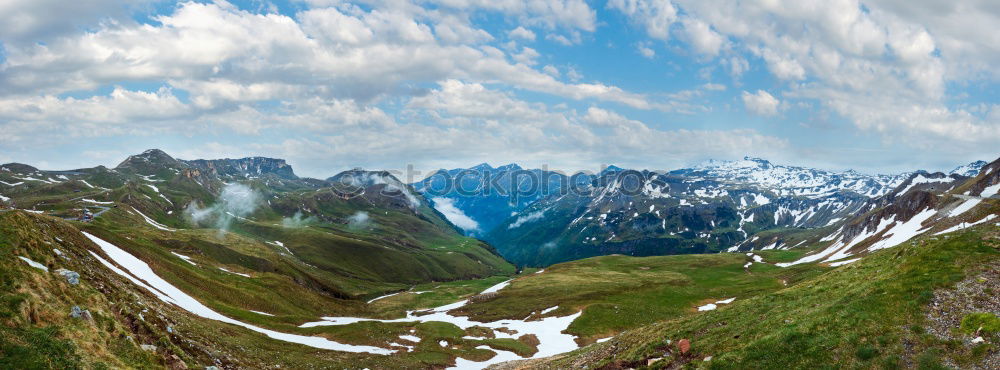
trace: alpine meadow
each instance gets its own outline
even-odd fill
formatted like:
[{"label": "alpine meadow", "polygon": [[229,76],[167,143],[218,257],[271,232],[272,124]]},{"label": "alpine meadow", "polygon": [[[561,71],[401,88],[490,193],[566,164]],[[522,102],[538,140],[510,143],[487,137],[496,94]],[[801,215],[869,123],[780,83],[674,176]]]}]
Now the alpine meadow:
[{"label": "alpine meadow", "polygon": [[0,369],[1000,369],[1000,32],[1000,7],[988,0],[706,0],[0,0]]}]

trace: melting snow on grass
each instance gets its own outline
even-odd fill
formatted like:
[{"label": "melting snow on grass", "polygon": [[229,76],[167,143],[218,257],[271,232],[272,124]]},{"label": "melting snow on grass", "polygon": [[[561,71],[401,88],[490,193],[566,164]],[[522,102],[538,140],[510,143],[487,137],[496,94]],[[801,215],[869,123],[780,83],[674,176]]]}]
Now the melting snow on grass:
[{"label": "melting snow on grass", "polygon": [[195,299],[161,278],[144,262],[114,245],[83,231],[85,236],[99,246],[104,253],[113,261],[125,269],[120,268],[91,251],[93,256],[106,267],[152,293],[161,300],[175,305],[198,316],[243,327],[268,336],[274,339],[301,344],[316,348],[352,352],[360,352],[384,355],[391,354],[395,351],[377,347],[345,344],[329,340],[325,338],[284,333],[258,327],[229,318],[212,310]]},{"label": "melting snow on grass", "polygon": [[980,220],[970,223],[966,223],[964,222],[942,231],[936,233],[933,235],[939,235],[961,230],[987,222],[988,222],[998,217],[997,215],[991,214]]},{"label": "melting snow on grass", "polygon": [[490,350],[496,353],[494,357],[488,360],[481,362],[467,360],[460,357],[456,359],[456,366],[452,369],[483,369],[491,364],[509,361],[523,359],[515,353],[503,350],[499,350],[483,345],[475,347],[478,349]]},{"label": "melting snow on grass", "polygon": [[92,199],[85,198],[80,200],[83,202],[85,202],[95,204],[107,205],[114,204],[114,202],[110,202],[110,201],[107,202],[94,200]]},{"label": "melting snow on grass", "polygon": [[420,342],[421,340],[421,338],[413,335],[400,335],[399,338],[402,339],[414,342]]},{"label": "melting snow on grass", "polygon": [[166,231],[175,232],[176,230],[163,225],[148,217],[133,207],[132,209],[143,218],[149,224],[153,226],[158,229]]},{"label": "melting snow on grass", "polygon": [[222,267],[218,267],[219,269],[220,270],[221,270],[228,273],[238,275],[244,277],[250,278],[251,276],[247,274],[231,271],[226,269]]},{"label": "melting snow on grass", "polygon": [[857,261],[861,259],[862,258],[856,258],[852,259],[846,260],[830,263],[829,265],[832,267],[836,267],[852,263]]},{"label": "melting snow on grass", "polygon": [[980,196],[986,198],[991,197],[1000,193],[1000,183],[994,185],[986,187],[980,194]]},{"label": "melting snow on grass", "polygon": [[170,253],[171,253],[180,258],[193,265],[198,265],[192,261],[190,257],[176,253],[176,252],[171,251]]},{"label": "melting snow on grass", "polygon": [[952,210],[949,214],[950,217],[958,216],[967,211],[973,208],[977,205],[983,200],[977,198],[975,199],[971,199],[967,200]]},{"label": "melting snow on grass", "polygon": [[249,310],[247,311],[262,315],[269,316],[275,316],[272,314],[268,313],[259,311]]},{"label": "melting snow on grass", "polygon": [[[498,331],[494,333],[497,338],[510,338],[515,339],[526,334],[534,334],[539,340],[538,351],[531,358],[546,357],[574,350],[579,348],[575,341],[575,336],[562,333],[582,312],[562,317],[547,317],[540,320],[530,321],[507,319],[490,322],[478,322],[465,317],[452,315],[447,312],[468,304],[468,299],[424,311],[408,311],[405,318],[391,320],[350,317],[323,317],[322,321],[303,323],[300,327],[332,326],[347,325],[359,322],[374,321],[387,323],[402,322],[446,322],[454,324],[463,330],[473,326],[479,326],[495,329],[504,328],[516,331],[516,335]],[[478,362],[457,358],[455,368],[466,369],[473,369],[484,368],[492,364],[522,358],[509,352],[494,349],[490,349],[498,354],[489,360]],[[496,292],[511,284],[510,279],[487,289],[481,293]],[[418,312],[422,315],[414,315]]]},{"label": "melting snow on grass", "polygon": [[905,242],[927,230],[921,230],[923,222],[935,215],[936,211],[932,209],[928,209],[912,217],[907,222],[897,222],[895,226],[886,233],[886,237],[870,246],[867,250],[871,251],[892,247]]},{"label": "melting snow on grass", "polygon": [[395,292],[397,293],[393,293],[377,297],[370,300],[366,302],[366,303],[370,304],[376,301],[393,296],[394,296],[401,293],[399,292]]},{"label": "melting snow on grass", "polygon": [[701,306],[700,306],[696,309],[699,311],[709,311],[714,310],[719,307],[717,305],[733,303],[732,302],[737,298],[733,297],[735,298],[731,298],[723,300],[716,301],[715,303],[711,303]]},{"label": "melting snow on grass", "polygon": [[882,219],[874,230],[865,232],[846,242],[842,239],[838,241],[821,251],[792,262],[775,264],[780,267],[784,267],[804,263],[823,261],[828,262],[843,259],[852,255],[850,251],[854,246],[873,236],[877,235],[885,231],[882,239],[872,244],[867,250],[872,251],[892,247],[902,243],[922,233],[927,230],[921,230],[923,222],[929,219],[936,214],[936,210],[928,208],[910,218],[910,220],[904,222],[895,220],[895,215],[887,219]]},{"label": "melting snow on grass", "polygon": [[28,258],[22,256],[18,256],[18,258],[25,262],[30,266],[39,269],[46,271],[49,271],[48,267],[40,263],[34,261]]}]

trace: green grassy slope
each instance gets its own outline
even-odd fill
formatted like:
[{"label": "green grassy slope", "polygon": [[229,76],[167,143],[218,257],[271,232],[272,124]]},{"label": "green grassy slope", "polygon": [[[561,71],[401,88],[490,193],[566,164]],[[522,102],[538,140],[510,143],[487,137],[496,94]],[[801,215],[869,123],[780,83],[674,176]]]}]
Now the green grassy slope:
[{"label": "green grassy slope", "polygon": [[[974,285],[983,285],[988,293],[998,282],[985,278],[1000,267],[1000,233],[995,225],[988,224],[972,230],[937,237],[926,236],[892,249],[881,250],[858,261],[775,292],[736,301],[717,310],[658,323],[622,333],[609,342],[592,345],[572,353],[540,361],[517,364],[528,367],[597,367],[610,368],[633,367],[665,368],[688,367],[729,369],[752,368],[937,368],[944,364],[962,367],[983,366],[984,358],[997,354],[996,336],[981,344],[970,343],[971,333],[958,334],[959,327],[948,328],[957,335],[950,339],[928,334],[927,328],[935,323],[927,318],[928,306],[936,292],[949,291],[960,281]],[[691,351],[683,355],[676,343],[683,338],[690,339]]]}]

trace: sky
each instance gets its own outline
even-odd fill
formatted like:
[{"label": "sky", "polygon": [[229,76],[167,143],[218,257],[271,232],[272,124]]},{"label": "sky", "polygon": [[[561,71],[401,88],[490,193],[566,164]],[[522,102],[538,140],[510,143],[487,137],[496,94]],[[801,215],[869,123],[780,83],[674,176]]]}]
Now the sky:
[{"label": "sky", "polygon": [[967,162],[1000,158],[1000,31],[1000,2],[987,0],[949,1],[905,0],[606,0],[463,0],[121,1],[8,0],[0,3],[0,163],[20,162],[51,170],[115,165],[131,154],[155,147],[181,159],[263,156],[285,158],[300,175],[324,178],[348,168],[429,170],[516,162],[525,167],[595,171],[607,164],[636,169],[669,170],[713,159],[765,158],[777,163],[873,173],[950,169]]}]

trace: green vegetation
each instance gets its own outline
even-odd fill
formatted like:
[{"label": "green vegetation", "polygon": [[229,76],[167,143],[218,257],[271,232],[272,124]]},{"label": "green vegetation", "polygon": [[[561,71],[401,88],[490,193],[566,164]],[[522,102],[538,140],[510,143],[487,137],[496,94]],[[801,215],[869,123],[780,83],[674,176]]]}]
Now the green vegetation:
[{"label": "green vegetation", "polygon": [[[715,311],[681,317],[622,333],[609,343],[597,344],[548,361],[545,365],[556,367],[601,366],[646,366],[646,358],[667,357],[656,366],[678,366],[686,364],[712,368],[823,368],[835,363],[839,367],[903,367],[938,368],[947,361],[958,365],[975,363],[989,351],[980,346],[968,346],[925,333],[925,308],[937,289],[946,289],[999,261],[997,231],[970,231],[944,238],[929,237],[869,255],[860,261],[828,272],[775,292],[736,301]],[[989,326],[993,318],[974,314],[968,318],[968,327]],[[690,354],[680,355],[675,343],[682,338],[690,338],[692,345]],[[702,361],[711,355],[711,361]]]},{"label": "green vegetation", "polygon": [[990,336],[1000,334],[1000,319],[995,314],[989,313],[971,313],[964,317],[961,322],[961,330],[967,333],[979,333],[985,336]]},{"label": "green vegetation", "polygon": [[538,314],[547,308],[559,306],[545,316],[562,316],[583,310],[583,315],[570,326],[567,332],[582,337],[580,341],[586,343],[629,329],[695,312],[697,306],[734,297],[737,301],[757,295],[778,290],[792,282],[821,273],[825,268],[813,265],[783,269],[767,264],[755,263],[746,271],[743,266],[752,259],[744,254],[715,254],[644,257],[612,256],[598,257],[551,266],[538,274],[529,274],[512,282],[497,298],[465,306],[460,311],[478,320],[495,320],[503,318],[522,318]]}]

